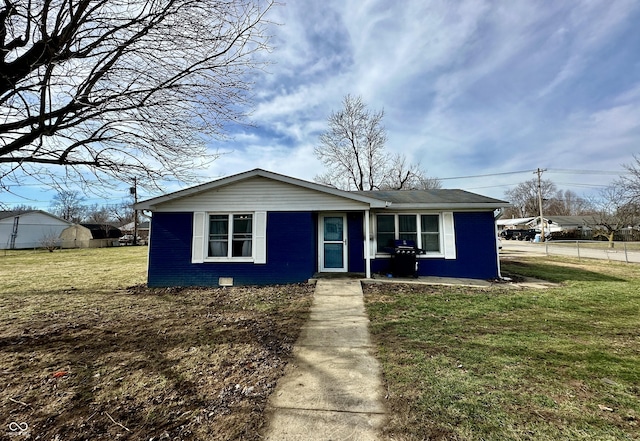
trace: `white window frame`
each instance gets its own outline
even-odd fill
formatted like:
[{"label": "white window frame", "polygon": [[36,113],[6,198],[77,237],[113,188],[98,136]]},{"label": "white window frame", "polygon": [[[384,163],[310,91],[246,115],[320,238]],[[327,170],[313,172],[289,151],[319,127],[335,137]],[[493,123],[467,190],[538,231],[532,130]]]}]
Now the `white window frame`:
[{"label": "white window frame", "polygon": [[[266,264],[266,212],[252,212],[244,211],[242,212],[194,212],[193,220],[192,257],[192,263],[219,262],[243,262],[259,264]],[[233,215],[252,215],[251,250],[251,256],[244,256],[232,257],[233,227]],[[210,216],[213,215],[228,216],[229,222],[228,243],[227,256],[209,256],[209,238]]]},{"label": "white window frame", "polygon": [[[209,212],[206,217],[205,240],[206,244],[204,261],[222,261],[245,262],[254,262],[255,246],[255,216],[253,212],[236,212],[230,213],[226,212],[222,213],[218,212]],[[210,230],[209,232],[211,216],[226,216],[228,222],[227,245],[227,256],[209,256]],[[232,256],[233,249],[234,233],[233,229],[235,216],[251,216],[251,252],[250,256]]]},{"label": "white window frame", "polygon": [[416,223],[417,235],[416,246],[422,250],[422,242],[421,219],[422,215],[438,215],[438,227],[439,245],[440,251],[434,253],[433,251],[418,255],[418,258],[437,258],[456,259],[455,238],[453,212],[376,212],[372,219],[373,242],[372,248],[375,252],[375,257],[387,257],[391,254],[382,251],[378,251],[377,236],[377,215],[390,215],[394,216],[394,230],[395,238],[399,239],[399,215],[412,215],[416,216]]}]

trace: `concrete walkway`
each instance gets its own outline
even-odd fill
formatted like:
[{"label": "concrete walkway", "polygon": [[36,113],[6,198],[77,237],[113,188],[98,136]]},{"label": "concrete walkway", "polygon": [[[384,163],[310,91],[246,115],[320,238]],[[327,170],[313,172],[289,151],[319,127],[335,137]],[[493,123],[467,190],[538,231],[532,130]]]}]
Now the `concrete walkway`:
[{"label": "concrete walkway", "polygon": [[304,327],[294,349],[294,360],[288,367],[288,372],[281,378],[268,406],[269,423],[264,439],[275,441],[302,440],[310,441],[377,440],[379,431],[385,420],[385,411],[382,401],[383,394],[380,365],[373,356],[360,281],[351,279],[321,279],[317,282],[309,320]]}]

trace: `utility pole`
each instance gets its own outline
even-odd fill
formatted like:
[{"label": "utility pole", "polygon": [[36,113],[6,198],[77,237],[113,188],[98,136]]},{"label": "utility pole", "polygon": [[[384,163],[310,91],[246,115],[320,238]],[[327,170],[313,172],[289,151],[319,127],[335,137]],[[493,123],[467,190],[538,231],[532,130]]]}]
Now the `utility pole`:
[{"label": "utility pole", "polygon": [[543,213],[542,206],[543,208],[542,200],[541,179],[542,173],[547,170],[538,168],[535,173],[537,173],[538,181],[538,193],[539,211],[541,231],[541,239],[540,237],[541,242],[545,242],[545,233]]},{"label": "utility pole", "polygon": [[[133,234],[132,245],[137,245],[138,227],[138,212],[135,208],[134,211],[134,230]],[[135,176],[133,179],[133,187],[130,188],[130,194],[132,194],[134,198],[134,205],[138,203],[137,194],[137,179]]]}]

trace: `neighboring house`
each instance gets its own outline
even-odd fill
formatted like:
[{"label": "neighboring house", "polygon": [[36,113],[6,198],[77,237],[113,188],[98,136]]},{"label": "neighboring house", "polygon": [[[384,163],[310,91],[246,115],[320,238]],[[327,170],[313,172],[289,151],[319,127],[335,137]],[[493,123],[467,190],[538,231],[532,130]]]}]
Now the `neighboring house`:
[{"label": "neighboring house", "polygon": [[204,286],[291,283],[305,281],[319,272],[343,272],[362,273],[368,278],[375,273],[387,274],[390,264],[389,241],[395,239],[413,239],[425,253],[419,256],[418,275],[488,279],[500,277],[494,212],[509,203],[460,190],[348,192],[255,168],[250,171],[138,203],[135,208],[152,211],[148,272],[148,285],[153,287],[176,286]]},{"label": "neighboring house", "polygon": [[[543,218],[545,231],[553,233],[554,232],[568,231],[572,230],[581,229],[590,230],[589,225],[593,226],[595,220],[593,216],[546,216]],[[537,216],[528,223],[529,228],[541,229],[540,216]]]},{"label": "neighboring house", "polygon": [[505,230],[512,229],[526,229],[531,228],[528,224],[536,218],[534,217],[527,217],[525,218],[512,218],[510,219],[504,218],[497,220],[497,224],[498,232],[501,232]]},{"label": "neighboring house", "polygon": [[118,239],[122,234],[120,230],[108,224],[75,224],[67,228],[60,233],[60,243],[62,248],[99,248],[115,246],[119,246]]},{"label": "neighboring house", "polygon": [[[587,216],[548,216],[543,217],[545,232],[556,232],[580,229],[589,229],[588,225],[593,225],[594,221],[594,216],[585,215]],[[505,229],[532,229],[541,230],[540,216],[533,217],[506,219],[501,219],[497,221],[499,231]]]},{"label": "neighboring house", "polygon": [[[143,221],[138,223],[137,230],[137,234],[140,239],[145,242],[148,240],[150,223],[149,221]],[[123,234],[127,234],[132,235],[134,234],[134,225],[133,221],[123,225],[120,228]]]},{"label": "neighboring house", "polygon": [[0,211],[0,249],[21,249],[38,248],[50,245],[52,241],[56,241],[62,230],[73,224],[63,219],[43,211],[37,210],[31,211]]}]

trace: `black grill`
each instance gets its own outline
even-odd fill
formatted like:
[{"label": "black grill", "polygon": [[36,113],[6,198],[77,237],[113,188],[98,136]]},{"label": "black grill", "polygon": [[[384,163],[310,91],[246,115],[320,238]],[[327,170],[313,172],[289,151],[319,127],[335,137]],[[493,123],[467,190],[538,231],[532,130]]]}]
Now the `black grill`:
[{"label": "black grill", "polygon": [[406,240],[395,240],[393,248],[392,246],[387,248],[391,255],[390,266],[390,273],[395,277],[417,277],[418,264],[416,256],[423,251],[417,248],[414,241]]}]

